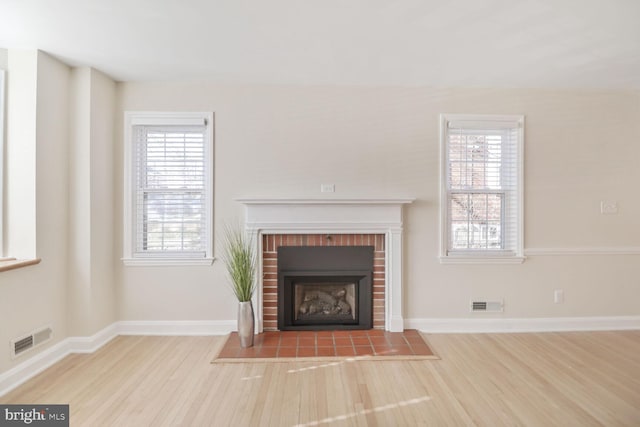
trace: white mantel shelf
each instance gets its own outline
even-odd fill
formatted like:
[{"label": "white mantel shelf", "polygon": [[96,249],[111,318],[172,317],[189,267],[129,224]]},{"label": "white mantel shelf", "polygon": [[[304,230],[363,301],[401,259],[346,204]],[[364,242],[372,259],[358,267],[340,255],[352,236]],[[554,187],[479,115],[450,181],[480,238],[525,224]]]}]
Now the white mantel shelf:
[{"label": "white mantel shelf", "polygon": [[401,231],[403,222],[402,211],[403,205],[411,203],[414,199],[402,198],[299,198],[238,198],[237,201],[245,205],[246,209],[245,224],[247,230],[258,230],[264,234],[277,232],[286,234],[305,233],[383,233],[389,230]]},{"label": "white mantel shelf", "polygon": [[[403,260],[402,256],[403,206],[411,203],[415,200],[411,198],[283,198],[243,197],[234,200],[245,205],[245,229],[256,241],[258,254],[262,254],[262,235],[275,233],[286,234],[363,233],[384,234],[386,243],[385,305],[385,330],[399,332],[404,329],[403,306]],[[263,331],[262,296],[262,280],[257,283],[256,302],[256,316],[258,333]],[[258,278],[262,277],[262,262],[259,262]]]}]

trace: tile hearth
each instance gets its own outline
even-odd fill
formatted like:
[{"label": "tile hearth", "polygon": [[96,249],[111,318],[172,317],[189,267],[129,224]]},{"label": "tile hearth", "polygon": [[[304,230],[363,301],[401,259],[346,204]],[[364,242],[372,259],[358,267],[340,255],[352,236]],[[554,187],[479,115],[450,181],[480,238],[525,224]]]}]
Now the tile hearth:
[{"label": "tile hearth", "polygon": [[237,333],[233,331],[218,356],[217,359],[280,359],[323,357],[394,356],[419,356],[426,357],[436,357],[417,330],[406,330],[402,332],[388,332],[374,329],[365,330],[307,331],[269,331],[255,336],[254,346],[246,349],[240,348],[239,339]]}]

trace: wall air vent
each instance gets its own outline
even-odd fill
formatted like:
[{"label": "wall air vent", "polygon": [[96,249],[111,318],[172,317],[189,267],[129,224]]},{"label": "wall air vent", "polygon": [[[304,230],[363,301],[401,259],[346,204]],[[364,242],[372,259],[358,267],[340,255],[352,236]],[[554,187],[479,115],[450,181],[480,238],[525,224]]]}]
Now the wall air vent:
[{"label": "wall air vent", "polygon": [[52,338],[52,328],[47,327],[34,331],[26,336],[16,339],[11,341],[12,356],[16,357],[25,352],[33,348],[38,346]]},{"label": "wall air vent", "polygon": [[471,312],[503,312],[504,305],[503,300],[472,300],[470,306]]}]

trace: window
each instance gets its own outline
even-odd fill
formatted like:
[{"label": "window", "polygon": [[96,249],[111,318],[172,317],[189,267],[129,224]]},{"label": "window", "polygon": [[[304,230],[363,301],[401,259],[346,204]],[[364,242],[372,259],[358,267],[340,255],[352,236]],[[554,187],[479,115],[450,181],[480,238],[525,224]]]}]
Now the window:
[{"label": "window", "polygon": [[523,180],[523,136],[524,116],[467,115],[441,114],[441,262],[523,262],[523,228],[522,224],[523,206],[522,198]]},{"label": "window", "polygon": [[126,265],[173,264],[178,265],[211,264],[212,260],[213,146],[213,115],[209,113],[149,113],[127,112],[125,118],[125,210],[124,261]]}]

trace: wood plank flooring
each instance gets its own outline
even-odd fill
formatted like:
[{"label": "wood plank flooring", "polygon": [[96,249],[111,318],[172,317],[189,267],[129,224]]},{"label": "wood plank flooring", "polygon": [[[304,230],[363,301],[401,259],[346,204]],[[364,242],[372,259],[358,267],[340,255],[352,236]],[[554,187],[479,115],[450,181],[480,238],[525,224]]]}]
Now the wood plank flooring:
[{"label": "wood plank flooring", "polygon": [[423,335],[441,360],[413,361],[361,361],[246,363],[210,363],[224,341],[224,337],[118,337],[94,354],[70,356],[0,399],[0,403],[70,403],[71,426],[421,426],[475,425],[482,426],[640,426],[640,331],[566,333]]}]

